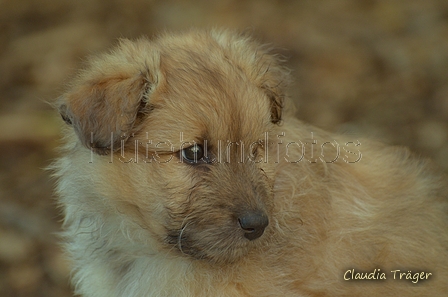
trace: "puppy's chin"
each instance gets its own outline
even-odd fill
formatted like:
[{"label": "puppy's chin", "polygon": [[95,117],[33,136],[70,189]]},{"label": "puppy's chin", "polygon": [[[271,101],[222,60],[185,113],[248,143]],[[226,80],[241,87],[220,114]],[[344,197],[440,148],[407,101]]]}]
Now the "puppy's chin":
[{"label": "puppy's chin", "polygon": [[174,247],[177,252],[183,256],[206,261],[210,263],[220,264],[233,263],[243,258],[253,249],[263,241],[263,235],[258,239],[251,241],[244,237],[244,232],[237,226],[229,226],[225,227],[219,226],[215,226],[205,229],[187,225],[183,230],[173,230],[168,233],[166,240],[170,247]]}]

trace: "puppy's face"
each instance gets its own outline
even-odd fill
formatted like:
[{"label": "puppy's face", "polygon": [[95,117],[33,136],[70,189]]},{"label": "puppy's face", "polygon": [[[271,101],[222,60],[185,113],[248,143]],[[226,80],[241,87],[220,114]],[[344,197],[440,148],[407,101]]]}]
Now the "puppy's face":
[{"label": "puppy's face", "polygon": [[[263,242],[270,231],[273,171],[265,157],[267,145],[265,137],[280,122],[283,99],[282,84],[286,76],[273,57],[247,38],[226,33],[192,33],[183,36],[165,37],[153,42],[142,40],[136,42],[122,41],[115,51],[92,61],[86,71],[82,73],[69,92],[60,99],[59,108],[64,120],[73,127],[80,143],[98,155],[96,159],[105,164],[112,159],[107,154],[113,154],[114,164],[108,164],[107,174],[113,175],[109,184],[104,184],[104,176],[97,182],[96,191],[104,196],[103,188],[115,189],[106,194],[110,202],[148,231],[160,244],[160,248],[215,262],[233,262]],[[75,150],[90,152],[75,144]],[[130,161],[125,167],[122,161]]]}]

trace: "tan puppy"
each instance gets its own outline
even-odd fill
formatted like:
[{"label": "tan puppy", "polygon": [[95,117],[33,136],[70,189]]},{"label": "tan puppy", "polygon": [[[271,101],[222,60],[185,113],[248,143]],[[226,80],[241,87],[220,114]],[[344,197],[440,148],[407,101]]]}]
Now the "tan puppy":
[{"label": "tan puppy", "polygon": [[267,50],[247,37],[227,32],[191,32],[181,35],[167,35],[155,40],[122,41],[113,51],[93,59],[57,103],[67,127],[64,154],[55,164],[60,201],[65,213],[66,246],[74,264],[73,282],[79,295],[92,297],[197,296],[446,296],[448,291],[448,207],[446,181],[424,162],[413,159],[406,150],[386,147],[365,140],[330,134],[303,123],[293,117],[284,93],[288,79],[287,72]]}]

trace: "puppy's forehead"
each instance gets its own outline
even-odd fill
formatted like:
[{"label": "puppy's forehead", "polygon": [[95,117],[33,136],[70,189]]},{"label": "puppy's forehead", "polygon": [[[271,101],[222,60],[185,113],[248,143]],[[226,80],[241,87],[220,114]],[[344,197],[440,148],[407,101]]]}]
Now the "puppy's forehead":
[{"label": "puppy's forehead", "polygon": [[177,125],[171,125],[183,130],[189,136],[214,138],[237,141],[249,138],[254,139],[266,130],[270,122],[270,108],[269,101],[264,92],[255,85],[237,63],[228,58],[224,50],[215,44],[199,44],[192,46],[178,46],[161,52],[160,61],[163,84],[162,90],[155,102],[172,120],[177,121]]}]

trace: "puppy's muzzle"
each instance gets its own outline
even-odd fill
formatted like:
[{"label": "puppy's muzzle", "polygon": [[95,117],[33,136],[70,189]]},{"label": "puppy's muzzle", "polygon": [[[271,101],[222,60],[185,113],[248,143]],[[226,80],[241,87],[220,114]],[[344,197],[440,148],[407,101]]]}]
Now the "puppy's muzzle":
[{"label": "puppy's muzzle", "polygon": [[241,228],[244,232],[245,237],[250,240],[254,240],[258,238],[263,234],[266,227],[268,226],[269,222],[267,215],[261,211],[247,211],[238,216],[238,221]]}]

